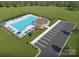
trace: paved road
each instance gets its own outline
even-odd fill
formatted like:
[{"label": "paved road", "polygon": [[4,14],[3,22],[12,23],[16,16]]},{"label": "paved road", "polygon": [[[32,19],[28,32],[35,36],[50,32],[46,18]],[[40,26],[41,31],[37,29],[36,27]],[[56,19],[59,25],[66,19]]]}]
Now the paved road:
[{"label": "paved road", "polygon": [[[34,45],[38,46],[41,50],[41,53],[37,56],[40,57],[54,57],[58,56],[59,52],[60,54],[61,49],[65,43],[71,32],[72,32],[75,25],[75,24],[65,21],[62,21],[52,29],[40,39],[34,44]],[[62,30],[66,31],[68,33],[63,32]]]}]

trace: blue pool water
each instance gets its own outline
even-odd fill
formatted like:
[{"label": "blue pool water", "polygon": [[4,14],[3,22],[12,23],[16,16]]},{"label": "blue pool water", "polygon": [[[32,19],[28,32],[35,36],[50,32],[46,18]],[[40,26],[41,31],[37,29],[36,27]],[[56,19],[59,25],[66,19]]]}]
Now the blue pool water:
[{"label": "blue pool water", "polygon": [[13,24],[12,23],[12,27],[13,27],[18,30],[20,31],[24,30],[24,28],[31,24],[34,24],[36,22],[36,18],[38,17],[32,15],[30,16],[29,17],[17,22]]}]

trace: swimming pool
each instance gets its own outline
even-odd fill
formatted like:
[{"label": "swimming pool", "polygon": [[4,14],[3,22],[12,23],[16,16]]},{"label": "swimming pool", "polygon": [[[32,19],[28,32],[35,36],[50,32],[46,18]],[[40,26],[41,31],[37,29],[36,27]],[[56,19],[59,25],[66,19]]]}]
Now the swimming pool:
[{"label": "swimming pool", "polygon": [[37,17],[33,15],[32,15],[28,17],[23,19],[24,20],[21,20],[15,23],[11,24],[11,26],[20,31],[25,30],[23,29],[29,25],[31,25],[35,23],[36,21],[36,19]]}]

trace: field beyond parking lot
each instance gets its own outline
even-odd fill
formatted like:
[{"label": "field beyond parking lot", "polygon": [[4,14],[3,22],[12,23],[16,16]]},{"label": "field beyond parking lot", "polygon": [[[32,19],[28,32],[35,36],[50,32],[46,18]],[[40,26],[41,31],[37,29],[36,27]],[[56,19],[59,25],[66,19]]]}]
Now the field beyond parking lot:
[{"label": "field beyond parking lot", "polygon": [[[49,6],[28,6],[24,7],[9,7],[11,8],[4,7],[0,7],[0,21],[4,20],[2,19],[7,19],[11,17],[13,17],[17,15],[19,15],[25,13],[31,13],[41,16],[46,17],[52,19],[53,21],[54,22],[55,21],[58,19],[65,19],[69,21],[71,21],[77,23],[77,27],[79,28],[79,11],[70,11],[65,9],[65,7],[61,7]],[[35,30],[32,35],[30,38],[30,36],[26,36],[23,38],[19,40],[19,39],[15,37],[10,33],[1,27],[0,28],[0,56],[35,56],[38,52],[38,50],[30,46],[32,45],[26,43],[29,42],[30,42],[44,31],[46,29],[40,30]],[[75,49],[77,51],[75,56],[78,56],[79,54],[78,41],[79,43],[79,33],[72,33],[72,35],[67,45],[68,46],[71,48]],[[56,20],[54,20],[53,19],[53,17],[56,19]]]}]

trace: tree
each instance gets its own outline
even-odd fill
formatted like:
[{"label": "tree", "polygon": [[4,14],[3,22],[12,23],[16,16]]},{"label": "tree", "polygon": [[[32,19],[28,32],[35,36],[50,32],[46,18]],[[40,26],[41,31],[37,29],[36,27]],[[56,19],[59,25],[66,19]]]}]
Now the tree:
[{"label": "tree", "polygon": [[0,1],[0,7],[4,7],[4,2],[2,1]]},{"label": "tree", "polygon": [[11,5],[9,4],[10,3],[6,1],[5,4],[5,6],[9,8]]},{"label": "tree", "polygon": [[32,36],[32,33],[28,33],[29,36]]},{"label": "tree", "polygon": [[78,33],[79,31],[78,27],[77,29],[76,27],[73,31],[73,32]]},{"label": "tree", "polygon": [[69,55],[69,52],[70,48],[71,47],[67,46],[63,48],[65,49],[62,50],[62,53],[65,53],[65,55]]},{"label": "tree", "polygon": [[0,7],[5,7],[3,6],[9,7],[14,6],[12,7],[16,7],[29,6],[47,6],[52,5],[60,7],[68,7],[69,10],[79,10],[79,1],[0,1]]},{"label": "tree", "polygon": [[26,44],[29,44],[29,41],[27,41]]}]

